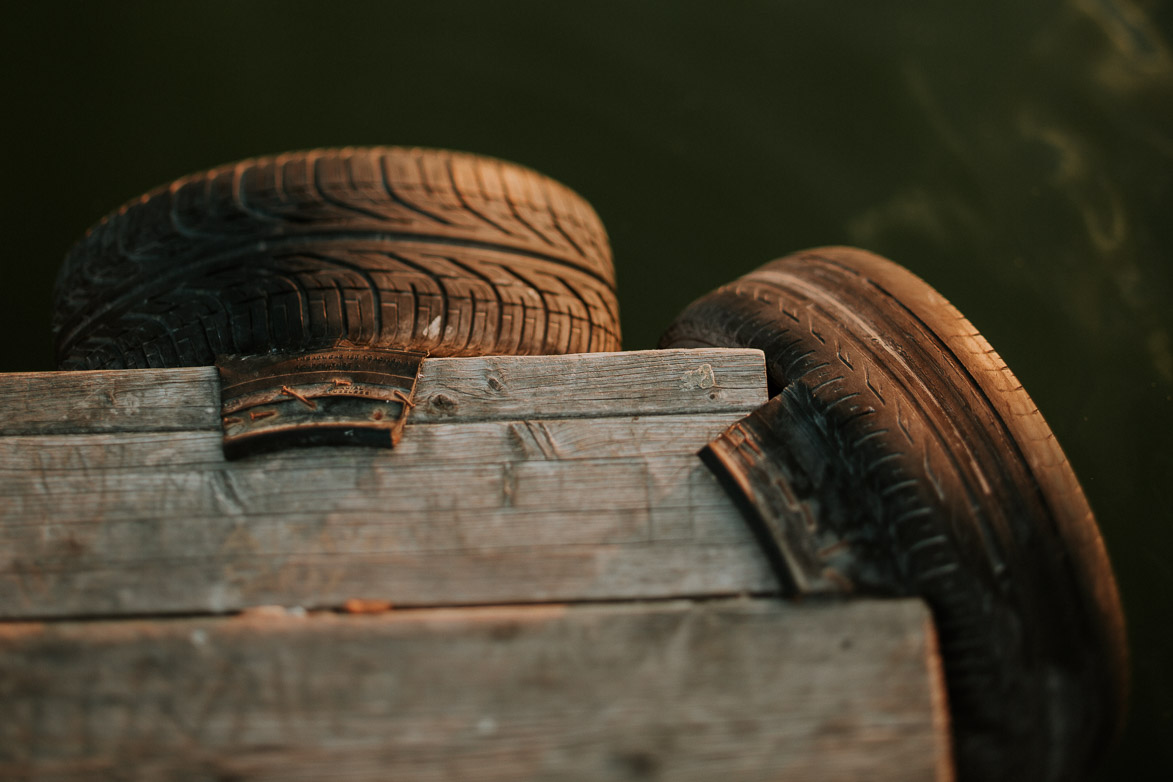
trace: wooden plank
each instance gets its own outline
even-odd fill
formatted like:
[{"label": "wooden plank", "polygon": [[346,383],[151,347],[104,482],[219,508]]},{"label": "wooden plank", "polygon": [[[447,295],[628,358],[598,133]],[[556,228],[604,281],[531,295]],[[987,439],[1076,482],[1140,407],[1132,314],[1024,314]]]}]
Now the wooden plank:
[{"label": "wooden plank", "polygon": [[86,432],[219,430],[219,382],[213,367],[159,370],[137,370],[0,374],[0,409],[3,413],[0,434],[11,435]]},{"label": "wooden plank", "polygon": [[[548,419],[460,422],[448,425],[408,424],[403,442],[391,452],[373,451],[368,455],[377,462],[443,465],[455,462],[498,462],[525,460],[563,460],[636,457],[672,453],[693,453],[739,418],[739,411],[708,414],[598,419]],[[40,476],[51,473],[92,474],[102,470],[168,470],[178,466],[225,465],[218,431],[0,436],[0,495],[39,491],[18,482],[23,474],[39,482]],[[266,464],[270,470],[281,471],[289,464],[330,464],[340,460],[350,465],[369,449],[323,447],[309,450],[294,449],[253,458],[244,464]]]},{"label": "wooden plank", "polygon": [[[425,360],[416,393],[418,403],[410,418],[417,423],[461,421],[676,414],[746,411],[763,403],[766,397],[764,361],[760,350],[704,349],[518,357],[439,358]],[[214,367],[180,369],[0,374],[0,434],[15,435],[139,431],[219,430],[219,382]]]},{"label": "wooden plank", "polygon": [[83,780],[97,777],[262,780],[462,780],[599,779],[726,780],[950,780],[943,700],[928,614],[918,601],[785,604],[744,600],[727,602],[410,611],[368,616],[254,614],[236,618],[0,625],[0,779]]},{"label": "wooden plank", "polygon": [[620,415],[676,414],[747,411],[767,401],[763,353],[755,350],[701,349],[627,352],[538,357],[497,356],[473,359],[428,359],[423,365],[416,392],[417,404],[409,420],[421,422],[517,418],[606,417]]},{"label": "wooden plank", "polygon": [[586,599],[618,599],[769,592],[777,588],[768,566],[735,507],[694,453],[740,414],[412,425],[398,449],[327,448],[303,449],[225,463],[216,432],[138,433],[0,438],[0,617],[82,616],[235,610],[262,602],[329,608],[355,597],[378,597],[404,606]]}]

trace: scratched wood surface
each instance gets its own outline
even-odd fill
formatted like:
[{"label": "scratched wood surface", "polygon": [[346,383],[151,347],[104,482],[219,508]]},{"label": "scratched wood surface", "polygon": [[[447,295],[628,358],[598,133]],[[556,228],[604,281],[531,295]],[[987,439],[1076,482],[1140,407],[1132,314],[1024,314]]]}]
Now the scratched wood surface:
[{"label": "scratched wood surface", "polygon": [[[210,368],[0,376],[0,779],[572,779],[950,779],[948,736],[931,625],[916,601],[788,604],[744,595],[775,595],[775,579],[738,512],[695,455],[700,447],[765,399],[764,367],[757,351],[713,350],[551,357],[426,360],[404,438],[397,449],[327,448],[292,450],[226,463],[221,452],[217,378]],[[396,609],[358,617],[345,610],[389,606]]]},{"label": "scratched wood surface", "polygon": [[[418,383],[412,420],[417,423],[503,419],[526,419],[723,412],[752,409],[764,401],[764,359],[760,350],[696,350],[642,351],[559,356],[448,358],[425,359]],[[15,435],[141,431],[219,430],[218,381],[214,367],[180,369],[0,374],[0,434]]]},{"label": "scratched wood surface", "polygon": [[77,432],[176,431],[191,429],[213,430],[219,426],[219,382],[214,366],[160,370],[136,370],[89,372],[14,373],[0,374],[0,408],[3,412],[0,435],[29,435]]},{"label": "scratched wood surface", "polygon": [[258,614],[229,618],[0,624],[0,778],[74,780],[97,778],[223,780],[409,779],[414,780],[829,780],[945,780],[950,778],[938,672],[933,664],[933,635],[924,606],[916,601],[784,604],[762,599],[597,606],[545,606],[395,611],[370,616]]},{"label": "scratched wood surface", "polygon": [[[776,583],[737,511],[694,453],[765,396],[764,369],[759,351],[705,350],[548,357],[504,357],[427,360],[403,442],[394,450],[343,448],[300,449],[227,463],[221,454],[215,377],[205,369],[0,376],[0,398],[20,397],[12,419],[0,425],[0,617],[35,617],[224,612],[261,604],[332,608],[355,596],[414,606],[562,600],[601,600],[771,592]],[[75,411],[89,409],[93,426]]]}]

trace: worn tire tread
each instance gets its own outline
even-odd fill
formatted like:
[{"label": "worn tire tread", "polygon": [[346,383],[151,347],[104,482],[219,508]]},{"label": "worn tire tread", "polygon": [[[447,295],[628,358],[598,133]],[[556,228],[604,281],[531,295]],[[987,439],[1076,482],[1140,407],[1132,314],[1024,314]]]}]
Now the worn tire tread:
[{"label": "worn tire tread", "polygon": [[185,177],[128,203],[95,225],[70,252],[57,281],[54,326],[59,366],[72,369],[211,364],[217,354],[296,350],[332,340],[427,350],[434,355],[533,354],[618,350],[620,338],[613,266],[606,234],[592,207],[565,186],[519,165],[465,153],[389,147],[307,151],[248,160]]},{"label": "worn tire tread", "polygon": [[[661,347],[716,346],[761,348],[765,353],[771,394],[805,430],[792,449],[816,525],[839,528],[851,544],[894,574],[896,592],[923,596],[934,610],[949,687],[961,775],[965,779],[1065,779],[1080,776],[1105,746],[1122,719],[1127,688],[1127,645],[1115,580],[1090,509],[1076,478],[1041,414],[1005,364],[965,318],[922,280],[885,259],[855,248],[829,247],[798,253],[770,263],[690,305],[664,335]],[[891,592],[882,577],[856,588]],[[816,455],[809,452],[810,432],[822,443]]]}]

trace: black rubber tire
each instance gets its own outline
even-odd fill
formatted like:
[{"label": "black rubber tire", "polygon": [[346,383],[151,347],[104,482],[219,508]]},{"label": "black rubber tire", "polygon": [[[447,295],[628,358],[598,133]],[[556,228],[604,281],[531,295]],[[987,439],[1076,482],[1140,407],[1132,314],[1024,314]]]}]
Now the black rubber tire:
[{"label": "black rubber tire", "polygon": [[619,350],[620,335],[611,252],[604,229],[591,207],[571,190],[529,169],[495,159],[435,149],[364,148],[299,152],[243,161],[180,179],[132,201],[94,226],[68,255],[57,282],[54,325],[58,364],[63,369],[131,368],[213,364],[216,355],[296,351],[338,342],[424,350],[435,356],[564,353]]},{"label": "black rubber tire", "polygon": [[774,432],[798,475],[791,489],[804,498],[819,525],[835,527],[866,557],[882,557],[896,584],[857,584],[863,590],[923,596],[934,611],[948,686],[960,779],[1053,780],[1083,778],[1121,725],[1126,701],[1128,670],[1124,620],[1111,567],[1088,503],[1056,440],[1034,404],[996,353],[957,310],[922,280],[889,261],[858,249],[829,247],[798,253],[772,262],[688,306],[662,339],[661,347],[727,346],[763,349],[774,403],[789,409],[775,420],[798,422],[791,430]]}]

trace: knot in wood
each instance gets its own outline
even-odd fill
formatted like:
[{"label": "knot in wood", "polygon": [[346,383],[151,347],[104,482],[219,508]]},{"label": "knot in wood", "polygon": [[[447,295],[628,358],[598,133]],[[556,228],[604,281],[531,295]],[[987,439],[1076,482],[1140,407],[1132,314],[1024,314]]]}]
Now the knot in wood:
[{"label": "knot in wood", "polygon": [[431,396],[428,400],[428,406],[433,410],[439,413],[449,414],[455,412],[458,406],[456,400],[445,394],[439,393]]}]

